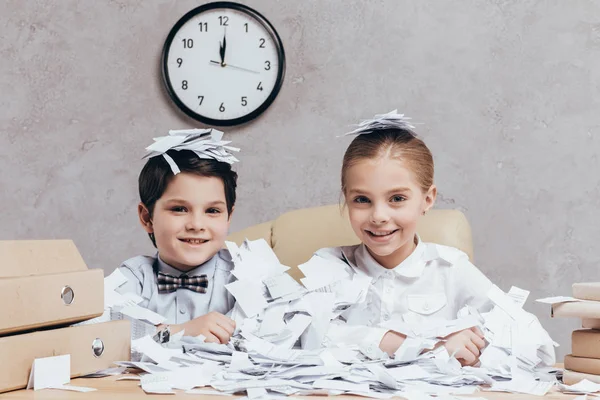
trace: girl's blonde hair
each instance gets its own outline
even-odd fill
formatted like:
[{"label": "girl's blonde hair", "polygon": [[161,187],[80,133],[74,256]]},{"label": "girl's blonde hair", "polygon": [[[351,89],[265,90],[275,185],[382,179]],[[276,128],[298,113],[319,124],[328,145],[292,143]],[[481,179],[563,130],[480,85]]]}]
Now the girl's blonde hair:
[{"label": "girl's blonde hair", "polygon": [[348,169],[362,160],[380,159],[386,157],[404,162],[407,167],[414,173],[423,193],[427,193],[434,181],[434,166],[432,154],[424,142],[408,129],[379,129],[371,132],[358,135],[351,143],[344,154],[341,175],[342,194],[346,194],[346,174]]}]

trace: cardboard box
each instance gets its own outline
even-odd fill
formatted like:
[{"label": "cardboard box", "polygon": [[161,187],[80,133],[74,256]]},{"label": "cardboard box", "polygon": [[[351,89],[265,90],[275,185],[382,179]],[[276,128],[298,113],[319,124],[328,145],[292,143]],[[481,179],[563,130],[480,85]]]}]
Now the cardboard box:
[{"label": "cardboard box", "polygon": [[73,242],[69,240],[38,240],[34,241],[0,241],[0,305],[0,336],[44,327],[65,325],[97,317],[103,313],[104,305],[104,275],[102,269],[88,270]]},{"label": "cardboard box", "polygon": [[600,375],[600,359],[589,358],[583,357],[578,357],[571,355],[566,355],[564,361],[564,367],[569,370],[577,372],[585,373],[589,374]]},{"label": "cardboard box", "polygon": [[600,301],[598,302],[573,302],[561,303],[552,305],[552,317],[568,317],[600,319]]},{"label": "cardboard box", "polygon": [[577,330],[572,333],[572,356],[579,357],[600,359],[600,330],[585,329],[583,330]]},{"label": "cardboard box", "polygon": [[563,375],[563,383],[567,385],[572,385],[577,383],[584,379],[597,383],[600,383],[600,375],[596,375],[583,373],[572,371],[565,369]]},{"label": "cardboard box", "polygon": [[576,283],[572,285],[573,295],[576,299],[591,300],[600,301],[600,282],[588,282],[584,283]]},{"label": "cardboard box", "polygon": [[[103,323],[93,324],[39,331],[25,334],[1,337],[0,346],[0,393],[26,387],[33,361],[38,358],[70,354],[71,360],[71,377],[77,377],[111,367],[115,361],[126,361],[130,359],[131,343],[129,321],[122,320]],[[98,355],[94,351],[93,344],[96,344]],[[100,343],[104,349],[100,354]]]}]

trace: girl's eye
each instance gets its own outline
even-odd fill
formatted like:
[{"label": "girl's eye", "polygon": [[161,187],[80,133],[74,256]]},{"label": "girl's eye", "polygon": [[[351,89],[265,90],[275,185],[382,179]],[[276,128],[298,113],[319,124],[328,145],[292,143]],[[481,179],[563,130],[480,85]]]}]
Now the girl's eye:
[{"label": "girl's eye", "polygon": [[206,212],[210,214],[217,214],[221,213],[221,210],[216,208],[209,208]]},{"label": "girl's eye", "polygon": [[359,196],[352,200],[356,203],[365,204],[370,202],[370,201],[367,197],[363,196]]},{"label": "girl's eye", "polygon": [[391,197],[390,201],[393,202],[401,202],[406,200],[403,196],[397,195],[395,195]]},{"label": "girl's eye", "polygon": [[171,208],[171,211],[178,213],[182,212],[186,212],[188,210],[185,207],[181,206],[175,206]]}]

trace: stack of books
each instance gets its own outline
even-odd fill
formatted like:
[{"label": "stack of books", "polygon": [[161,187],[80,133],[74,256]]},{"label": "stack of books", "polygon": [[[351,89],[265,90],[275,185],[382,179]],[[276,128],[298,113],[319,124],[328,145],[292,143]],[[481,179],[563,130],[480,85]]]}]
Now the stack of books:
[{"label": "stack of books", "polygon": [[569,385],[574,384],[584,379],[600,383],[600,282],[592,283],[577,283],[573,285],[573,297],[582,301],[560,303],[552,305],[552,317],[576,317],[582,320],[582,329],[572,332],[572,352],[565,357],[564,363],[565,369],[562,382]]},{"label": "stack of books", "polygon": [[104,275],[101,269],[88,269],[73,242],[69,240],[36,240],[32,241],[0,241],[0,361],[0,393],[26,387],[34,359],[70,354],[71,378],[108,368],[116,361],[130,359],[130,321],[115,321],[75,326],[69,326],[102,315],[104,311]]}]

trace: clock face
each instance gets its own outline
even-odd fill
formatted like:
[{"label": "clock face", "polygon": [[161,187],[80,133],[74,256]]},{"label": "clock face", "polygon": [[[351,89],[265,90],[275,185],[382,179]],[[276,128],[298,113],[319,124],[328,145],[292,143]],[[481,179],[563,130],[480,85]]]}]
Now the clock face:
[{"label": "clock face", "polygon": [[162,64],[164,81],[170,97],[189,116],[210,125],[225,126],[247,122],[262,113],[274,100],[282,84],[285,70],[285,57],[280,38],[267,20],[255,11],[243,5],[227,2],[216,2],[201,6],[184,15],[172,29],[164,46]]}]

